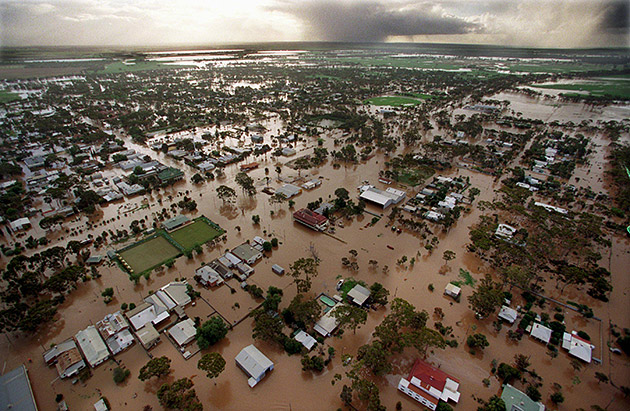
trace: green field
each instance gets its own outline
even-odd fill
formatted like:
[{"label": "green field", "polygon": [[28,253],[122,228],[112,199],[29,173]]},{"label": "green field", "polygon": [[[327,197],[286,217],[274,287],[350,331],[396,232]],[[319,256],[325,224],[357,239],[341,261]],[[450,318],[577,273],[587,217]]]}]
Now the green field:
[{"label": "green field", "polygon": [[599,97],[606,96],[622,98],[630,98],[630,80],[622,78],[607,78],[606,80],[602,79],[599,79],[595,82],[576,84],[578,83],[570,84],[534,85],[531,87],[539,88],[560,90],[575,91],[588,92],[589,95]]},{"label": "green field", "polygon": [[168,234],[171,237],[186,250],[190,250],[197,245],[203,244],[223,234],[223,231],[218,230],[210,225],[202,219],[197,219],[197,220],[187,225]]},{"label": "green field", "polygon": [[153,268],[172,258],[177,257],[181,252],[165,238],[159,235],[153,238],[135,245],[128,249],[119,252],[120,256],[130,265],[136,275]]},{"label": "green field", "polygon": [[421,98],[415,98],[400,96],[381,96],[379,97],[375,97],[367,100],[363,103],[379,106],[396,106],[415,105],[423,103]]},{"label": "green field", "polygon": [[8,103],[20,99],[20,96],[16,93],[10,92],[6,90],[0,90],[0,103]]}]

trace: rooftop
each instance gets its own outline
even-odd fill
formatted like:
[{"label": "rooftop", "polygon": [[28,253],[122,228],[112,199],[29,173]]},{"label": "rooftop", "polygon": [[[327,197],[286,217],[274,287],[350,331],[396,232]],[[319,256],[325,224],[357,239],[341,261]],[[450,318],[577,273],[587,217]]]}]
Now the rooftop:
[{"label": "rooftop", "polygon": [[506,407],[506,411],[545,411],[545,406],[539,402],[535,402],[524,393],[508,384],[503,385],[503,391],[500,398],[504,401]]},{"label": "rooftop", "polygon": [[23,411],[37,411],[37,407],[31,386],[26,367],[21,365],[0,377],[0,409],[5,410],[13,409]]}]

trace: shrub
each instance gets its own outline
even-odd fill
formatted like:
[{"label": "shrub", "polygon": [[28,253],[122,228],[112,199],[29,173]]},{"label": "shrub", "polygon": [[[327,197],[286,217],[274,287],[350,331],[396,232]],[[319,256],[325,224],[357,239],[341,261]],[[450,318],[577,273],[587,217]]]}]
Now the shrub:
[{"label": "shrub", "polygon": [[585,332],[581,330],[577,332],[577,335],[582,338],[589,341],[591,340],[590,336]]},{"label": "shrub", "polygon": [[130,370],[128,369],[123,369],[119,367],[115,367],[113,371],[113,379],[116,384],[120,384],[126,380],[130,375]]},{"label": "shrub", "polygon": [[272,237],[271,242],[272,247],[278,247],[278,240],[277,238],[273,238]]},{"label": "shrub", "polygon": [[290,355],[297,354],[301,352],[302,350],[302,344],[299,342],[291,338],[286,338],[284,341],[283,345],[286,352]]}]

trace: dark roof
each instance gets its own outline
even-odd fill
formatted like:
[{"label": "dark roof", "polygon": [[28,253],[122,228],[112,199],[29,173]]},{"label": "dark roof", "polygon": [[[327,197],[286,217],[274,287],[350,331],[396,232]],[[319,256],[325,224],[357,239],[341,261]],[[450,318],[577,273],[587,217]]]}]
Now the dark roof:
[{"label": "dark roof", "polygon": [[24,411],[37,411],[37,407],[31,387],[27,371],[25,366],[22,365],[0,377],[0,409],[5,410],[12,409]]},{"label": "dark roof", "polygon": [[306,223],[312,225],[318,225],[323,223],[327,221],[327,218],[322,215],[308,209],[304,208],[294,212],[293,217]]}]

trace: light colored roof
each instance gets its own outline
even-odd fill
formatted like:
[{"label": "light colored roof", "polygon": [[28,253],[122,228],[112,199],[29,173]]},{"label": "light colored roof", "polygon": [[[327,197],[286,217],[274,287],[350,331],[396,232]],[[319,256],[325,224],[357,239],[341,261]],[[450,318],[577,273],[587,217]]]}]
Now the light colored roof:
[{"label": "light colored roof", "polygon": [[176,324],[168,330],[169,335],[174,339],[179,346],[184,346],[190,342],[195,338],[196,334],[196,329],[193,320],[189,318],[180,322]]},{"label": "light colored roof", "polygon": [[88,363],[93,367],[99,364],[109,357],[109,352],[105,343],[94,326],[90,325],[85,329],[78,332],[75,337]]},{"label": "light colored roof", "polygon": [[294,337],[295,340],[299,342],[306,348],[310,351],[317,342],[315,338],[314,338],[303,330],[300,330]]},{"label": "light colored roof", "polygon": [[108,409],[104,399],[101,398],[100,400],[95,403],[94,402],[94,407],[95,411],[107,411]]},{"label": "light colored roof", "polygon": [[253,345],[249,345],[241,350],[235,359],[237,363],[249,376],[257,380],[267,371],[273,368],[273,362],[268,358]]},{"label": "light colored roof", "polygon": [[77,348],[75,341],[69,338],[68,340],[61,342],[45,352],[44,352],[43,356],[46,363],[49,363],[55,360],[55,358],[64,352]]},{"label": "light colored roof", "polygon": [[262,253],[246,243],[244,243],[232,249],[232,254],[242,260],[246,262],[253,262],[261,258],[262,258]]},{"label": "light colored roof", "polygon": [[180,226],[186,223],[191,220],[189,218],[183,215],[179,215],[163,222],[162,224],[166,230],[171,230]]},{"label": "light colored roof", "polygon": [[129,324],[122,315],[120,311],[106,315],[103,320],[99,321],[96,325],[104,338],[107,338],[111,336],[124,329],[128,328]]},{"label": "light colored roof", "polygon": [[13,409],[23,411],[37,411],[37,407],[30,383],[26,368],[23,364],[0,377],[0,409],[5,410]]},{"label": "light colored roof", "polygon": [[301,193],[301,188],[292,184],[286,184],[276,190],[276,194],[280,193],[280,194],[284,195],[287,199],[289,199]]},{"label": "light colored roof", "polygon": [[524,393],[508,384],[504,384],[501,398],[504,402],[506,407],[506,411],[545,411],[545,406],[539,402],[535,402]]},{"label": "light colored roof", "polygon": [[107,345],[113,354],[115,355],[130,346],[134,343],[134,338],[129,329],[126,329],[121,331],[115,335],[110,337],[106,341]]},{"label": "light colored roof", "polygon": [[159,334],[155,328],[152,323],[148,323],[143,327],[136,332],[136,334],[141,343],[145,348],[151,345],[159,338]]},{"label": "light colored roof", "polygon": [[15,230],[19,230],[23,228],[26,225],[31,225],[30,221],[28,217],[24,217],[13,221],[10,224],[11,229]]},{"label": "light colored roof", "polygon": [[[155,301],[153,305],[158,305],[161,307],[159,311],[165,311],[163,307],[167,310],[171,310],[177,306],[175,302],[166,292],[162,290],[158,290],[152,295],[154,300],[159,299],[159,301]],[[147,298],[145,301],[150,302]]]},{"label": "light colored roof", "polygon": [[585,362],[590,363],[592,358],[592,351],[595,346],[588,341],[578,336],[577,332],[573,331],[571,335],[571,339],[569,349],[569,354],[578,358]]},{"label": "light colored roof", "polygon": [[[137,330],[143,327],[148,323],[156,324],[170,317],[169,312],[165,310],[160,312],[159,315],[156,311],[156,305],[145,302],[127,314],[127,317],[135,329]],[[157,297],[154,299],[158,299]]]},{"label": "light colored roof", "polygon": [[552,330],[545,326],[539,323],[534,323],[532,327],[532,329],[530,333],[531,336],[540,340],[546,343],[549,343],[551,337],[552,331]]},{"label": "light colored roof", "polygon": [[461,292],[461,288],[452,283],[448,283],[445,288],[445,289],[444,293],[451,296],[455,297],[459,296],[460,292]]},{"label": "light colored roof", "polygon": [[334,309],[338,307],[342,303],[337,303],[325,314],[321,317],[315,325],[314,328],[318,333],[325,337],[327,337],[337,328],[338,324],[338,320],[331,314]]},{"label": "light colored roof", "polygon": [[187,304],[191,302],[191,297],[187,293],[187,282],[172,282],[161,288],[176,304],[182,307],[186,306]]},{"label": "light colored roof", "polygon": [[516,319],[517,319],[518,315],[517,311],[507,306],[503,305],[498,315],[501,318],[513,324]]},{"label": "light colored roof", "polygon": [[364,191],[360,194],[360,198],[367,201],[377,204],[384,208],[388,207],[394,201],[391,197],[384,194],[386,192],[373,188],[371,188]]},{"label": "light colored roof", "polygon": [[371,292],[366,288],[359,284],[356,284],[346,295],[351,298],[353,302],[360,306],[362,306],[369,297]]}]

